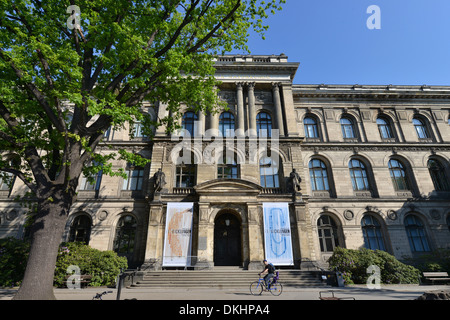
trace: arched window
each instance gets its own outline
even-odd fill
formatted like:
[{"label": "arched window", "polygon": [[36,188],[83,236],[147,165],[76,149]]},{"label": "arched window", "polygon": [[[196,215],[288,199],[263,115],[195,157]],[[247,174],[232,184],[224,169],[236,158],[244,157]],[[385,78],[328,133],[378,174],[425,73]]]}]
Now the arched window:
[{"label": "arched window", "polygon": [[450,188],[448,179],[447,179],[444,166],[437,160],[433,159],[429,159],[431,160],[428,160],[428,169],[436,191],[450,191]]},{"label": "arched window", "polygon": [[272,158],[266,157],[260,159],[260,182],[262,187],[269,188],[278,188],[280,187],[279,178],[278,171],[279,173],[279,168],[278,163],[275,163]]},{"label": "arched window", "polygon": [[410,185],[405,166],[398,160],[394,159],[390,159],[388,166],[389,165],[390,174],[394,188],[396,191],[400,191],[411,190]]},{"label": "arched window", "polygon": [[377,121],[377,123],[380,135],[382,139],[390,139],[395,138],[391,127],[389,121],[383,118],[378,118]]},{"label": "arched window", "polygon": [[234,137],[235,135],[235,118],[233,114],[229,112],[225,112],[220,115],[219,122],[219,129],[222,134],[223,137]]},{"label": "arched window", "polygon": [[185,113],[184,113],[182,121],[182,129],[183,129],[189,133],[191,137],[194,137],[195,133],[195,123],[198,119],[197,115],[193,112],[189,111]]},{"label": "arched window", "polygon": [[371,215],[365,215],[361,221],[361,224],[364,238],[365,248],[373,250],[381,250],[386,251],[385,247],[380,223],[376,218]]},{"label": "arched window", "polygon": [[355,159],[353,159],[349,161],[349,167],[350,173],[353,189],[355,191],[359,191],[370,190],[370,187],[366,168],[364,164],[359,160]]},{"label": "arched window", "polygon": [[327,168],[324,162],[318,159],[312,159],[309,164],[310,178],[311,183],[312,191],[328,191],[330,190],[328,177]]},{"label": "arched window", "polygon": [[137,221],[133,216],[129,215],[124,215],[126,216],[121,217],[117,225],[116,230],[114,242],[114,251],[120,255],[125,256],[129,256],[133,254],[135,248],[137,225]]},{"label": "arched window", "polygon": [[339,243],[338,230],[336,223],[332,217],[328,215],[322,215],[319,219],[317,224],[318,228],[318,233],[321,252],[333,252],[334,248],[340,245]]},{"label": "arched window", "polygon": [[74,220],[70,228],[69,235],[69,242],[82,242],[86,244],[89,244],[90,239],[91,227],[91,220],[87,215],[83,214],[78,216],[74,219]]},{"label": "arched window", "polygon": [[270,115],[268,113],[264,112],[260,112],[257,116],[257,133],[258,137],[271,137],[272,125],[272,119]]},{"label": "arched window", "polygon": [[195,158],[193,153],[191,153],[191,160],[189,164],[185,164],[184,162],[176,166],[176,180],[175,187],[178,188],[191,188],[195,186],[196,185],[196,181],[197,171],[196,173],[197,166],[195,162]]},{"label": "arched window", "polygon": [[354,125],[354,123],[350,118],[346,117],[342,117],[340,121],[342,133],[344,139],[357,138],[356,131]]},{"label": "arched window", "polygon": [[317,122],[315,118],[309,116],[304,118],[304,123],[305,137],[308,138],[319,138],[319,132]]},{"label": "arched window", "polygon": [[420,218],[415,215],[408,215],[405,219],[405,226],[408,238],[411,248],[412,252],[426,252],[430,251],[430,247],[428,241],[424,225]]},{"label": "arched window", "polygon": [[225,152],[224,150],[222,158],[222,163],[218,163],[218,179],[239,179],[239,167],[236,160],[236,154],[235,156],[234,152],[232,156],[226,154],[226,150]]},{"label": "arched window", "polygon": [[413,124],[414,126],[419,139],[426,139],[431,138],[430,133],[429,135],[428,129],[424,120],[416,117],[413,120]]}]

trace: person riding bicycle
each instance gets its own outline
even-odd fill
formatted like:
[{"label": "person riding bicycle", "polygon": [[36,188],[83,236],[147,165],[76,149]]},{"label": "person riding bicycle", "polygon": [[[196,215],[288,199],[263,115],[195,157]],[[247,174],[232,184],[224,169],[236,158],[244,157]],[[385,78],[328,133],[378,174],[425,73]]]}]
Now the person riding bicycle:
[{"label": "person riding bicycle", "polygon": [[275,267],[270,263],[267,260],[263,260],[264,266],[265,264],[264,270],[260,273],[260,277],[261,276],[265,275],[264,278],[265,283],[268,290],[270,289],[270,285],[269,281],[274,277],[275,271]]}]

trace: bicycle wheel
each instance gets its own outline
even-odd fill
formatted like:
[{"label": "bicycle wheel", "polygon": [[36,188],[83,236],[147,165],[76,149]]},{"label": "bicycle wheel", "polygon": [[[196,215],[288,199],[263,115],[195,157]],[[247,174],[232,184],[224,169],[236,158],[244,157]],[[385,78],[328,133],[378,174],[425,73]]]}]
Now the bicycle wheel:
[{"label": "bicycle wheel", "polygon": [[282,291],[283,291],[283,287],[281,283],[279,281],[271,286],[270,291],[272,295],[277,296],[281,295]]},{"label": "bicycle wheel", "polygon": [[252,283],[251,282],[250,289],[251,294],[257,296],[257,295],[261,295],[263,288],[262,284],[258,281],[256,281]]}]

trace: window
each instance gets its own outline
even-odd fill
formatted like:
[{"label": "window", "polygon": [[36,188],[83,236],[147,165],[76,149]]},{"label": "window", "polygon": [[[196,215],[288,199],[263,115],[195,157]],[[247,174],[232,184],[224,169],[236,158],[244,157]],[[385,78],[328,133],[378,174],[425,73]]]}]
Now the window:
[{"label": "window", "polygon": [[376,218],[370,215],[365,215],[362,220],[361,223],[364,238],[365,248],[373,250],[381,250],[385,251],[385,247],[380,223]]},{"label": "window", "polygon": [[450,191],[449,181],[448,180],[445,173],[445,169],[443,165],[438,161],[434,159],[430,159],[428,162],[428,169],[436,191]]},{"label": "window", "polygon": [[178,188],[191,188],[195,186],[196,184],[196,167],[194,155],[191,152],[191,160],[190,164],[187,164],[183,163],[179,165],[177,165],[176,170],[176,180],[175,187]]},{"label": "window", "polygon": [[391,127],[389,123],[386,119],[381,118],[377,118],[377,123],[381,138],[384,139],[391,139],[395,138],[392,131]]},{"label": "window", "polygon": [[322,215],[319,219],[317,224],[318,226],[318,233],[321,252],[332,252],[335,247],[339,246],[338,229],[336,224],[333,218],[327,215]]},{"label": "window", "polygon": [[354,126],[354,124],[352,120],[346,117],[344,117],[340,120],[343,137],[344,139],[357,138],[356,133]]},{"label": "window", "polygon": [[86,244],[89,244],[91,229],[91,220],[87,215],[83,214],[76,217],[73,222],[70,228],[69,235],[69,242],[82,242]]},{"label": "window", "polygon": [[11,190],[14,183],[15,177],[12,173],[2,172],[0,172],[0,190],[5,191]]},{"label": "window", "polygon": [[271,117],[268,113],[264,112],[262,112],[257,115],[257,133],[258,137],[271,137],[272,125],[272,121]]},{"label": "window", "polygon": [[114,251],[120,255],[131,255],[134,251],[136,237],[137,223],[135,218],[129,214],[125,216],[121,217],[117,225],[114,243]]},{"label": "window", "polygon": [[227,156],[224,150],[224,154],[222,159],[222,163],[218,163],[218,179],[238,179],[239,177],[239,169],[235,156]]},{"label": "window", "polygon": [[450,231],[450,213],[448,216],[447,214],[447,219],[446,220],[449,231]]},{"label": "window", "polygon": [[414,126],[419,139],[427,139],[432,137],[429,134],[425,121],[422,121],[424,120],[418,118],[414,118],[413,120],[413,124]]},{"label": "window", "polygon": [[186,112],[183,116],[182,123],[182,129],[183,129],[189,133],[191,137],[194,137],[195,133],[195,127],[196,129],[195,123],[198,119],[197,115],[193,112],[189,111],[190,112]]},{"label": "window", "polygon": [[304,122],[305,137],[308,138],[319,138],[319,132],[316,120],[314,118],[310,117],[305,117]]},{"label": "window", "polygon": [[235,135],[235,118],[233,114],[229,112],[225,112],[220,115],[219,122],[219,129],[222,134],[223,137],[234,137]]},{"label": "window", "polygon": [[143,129],[144,129],[143,126],[142,122],[138,121],[133,123],[133,127],[132,131],[134,139],[135,138],[143,138],[148,136],[144,134]]},{"label": "window", "polygon": [[279,169],[278,164],[273,162],[273,159],[266,157],[260,159],[260,183],[262,187],[267,188],[278,188],[280,187],[278,171]]},{"label": "window", "polygon": [[127,177],[123,181],[123,183],[122,190],[137,191],[138,191],[142,190],[144,177],[144,169],[140,167],[135,167],[129,164],[128,166],[129,168],[126,172]]},{"label": "window", "polygon": [[89,181],[89,180],[90,179],[83,175],[81,182],[80,189],[80,190],[89,191],[99,191],[100,189],[101,182],[102,178],[102,170],[101,170],[93,177],[93,181]]},{"label": "window", "polygon": [[329,191],[329,183],[328,179],[327,168],[323,161],[322,161],[318,159],[314,159],[309,162],[310,179],[313,192],[314,191]]},{"label": "window", "polygon": [[370,188],[366,169],[364,165],[361,161],[356,159],[352,159],[349,163],[349,167],[350,173],[353,189],[355,191],[359,191],[370,190]]},{"label": "window", "polygon": [[405,219],[405,226],[408,238],[411,248],[412,252],[426,252],[430,251],[430,249],[423,222],[415,215],[408,215]]},{"label": "window", "polygon": [[407,176],[406,170],[404,166],[400,161],[393,159],[392,158],[389,162],[389,166],[390,174],[394,188],[397,191],[403,191],[410,190],[410,185]]}]

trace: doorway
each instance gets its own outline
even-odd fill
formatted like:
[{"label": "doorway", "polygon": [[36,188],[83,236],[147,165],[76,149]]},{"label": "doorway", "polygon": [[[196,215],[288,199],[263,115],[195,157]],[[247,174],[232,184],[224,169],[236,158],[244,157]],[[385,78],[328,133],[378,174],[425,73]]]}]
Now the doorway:
[{"label": "doorway", "polygon": [[234,215],[230,213],[222,213],[216,219],[214,233],[214,266],[241,266],[241,224],[238,218]]}]

